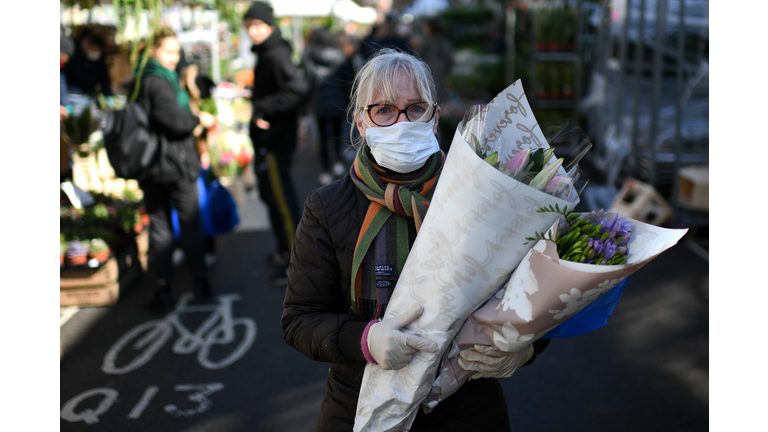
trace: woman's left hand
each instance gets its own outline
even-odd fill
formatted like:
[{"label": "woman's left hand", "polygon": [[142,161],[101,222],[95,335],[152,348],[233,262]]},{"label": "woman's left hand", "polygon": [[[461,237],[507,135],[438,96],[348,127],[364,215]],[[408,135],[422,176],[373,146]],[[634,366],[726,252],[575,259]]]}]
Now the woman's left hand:
[{"label": "woman's left hand", "polygon": [[459,366],[468,371],[477,371],[472,375],[471,379],[484,378],[504,378],[511,377],[533,354],[533,347],[532,345],[517,352],[509,352],[497,351],[488,346],[475,345],[475,347],[461,351],[458,360]]}]

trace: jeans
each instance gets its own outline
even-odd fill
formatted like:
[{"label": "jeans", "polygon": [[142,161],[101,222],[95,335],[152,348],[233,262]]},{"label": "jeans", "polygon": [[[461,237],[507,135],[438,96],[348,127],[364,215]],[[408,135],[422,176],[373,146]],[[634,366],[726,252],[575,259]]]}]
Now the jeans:
[{"label": "jeans", "polygon": [[177,210],[181,233],[181,243],[185,253],[187,263],[196,276],[206,275],[206,269],[204,251],[204,238],[200,215],[197,186],[196,181],[181,181],[176,183],[162,184],[146,181],[140,184],[144,194],[144,204],[150,219],[150,250],[153,255],[156,266],[156,279],[161,280],[172,281],[173,277],[173,252],[175,247],[171,219],[171,201]]}]

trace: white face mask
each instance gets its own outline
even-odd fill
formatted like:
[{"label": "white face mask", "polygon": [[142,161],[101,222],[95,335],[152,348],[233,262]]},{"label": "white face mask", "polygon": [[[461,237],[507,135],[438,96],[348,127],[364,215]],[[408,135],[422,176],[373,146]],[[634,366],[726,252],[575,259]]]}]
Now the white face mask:
[{"label": "white face mask", "polygon": [[85,54],[88,60],[93,61],[97,61],[100,57],[102,52],[98,51],[91,51],[89,50],[85,52]]},{"label": "white face mask", "polygon": [[369,147],[374,158],[379,165],[399,173],[407,173],[412,172],[422,167],[430,156],[440,150],[438,142],[433,132],[434,124],[434,119],[429,122],[401,122],[388,127],[368,127],[365,132],[366,142]]}]

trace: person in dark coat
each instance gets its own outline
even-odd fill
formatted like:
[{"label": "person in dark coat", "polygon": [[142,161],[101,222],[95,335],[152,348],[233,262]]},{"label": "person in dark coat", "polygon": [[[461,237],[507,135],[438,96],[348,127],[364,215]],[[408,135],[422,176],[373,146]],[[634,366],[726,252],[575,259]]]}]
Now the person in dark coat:
[{"label": "person in dark coat", "polygon": [[99,93],[109,98],[114,97],[104,51],[104,42],[102,38],[89,29],[85,29],[76,42],[76,50],[64,68],[64,73],[66,77],[70,93],[82,94],[94,97]]},{"label": "person in dark coat", "polygon": [[395,14],[389,13],[384,16],[384,20],[372,28],[368,36],[363,40],[361,45],[363,58],[367,60],[373,56],[380,50],[384,48],[388,48],[395,49],[410,54],[414,54],[413,50],[406,36],[399,34],[398,29],[398,19]]},{"label": "person in dark coat", "polygon": [[319,179],[320,185],[325,185],[345,174],[346,170],[340,158],[344,145],[344,126],[346,109],[349,103],[349,94],[355,73],[338,37],[328,29],[320,27],[312,30],[305,52],[304,64],[310,78],[312,89],[312,97],[311,102],[319,134],[319,150],[322,169]]},{"label": "person in dark coat", "polygon": [[307,81],[291,61],[292,48],[282,37],[280,30],[275,26],[272,7],[265,3],[257,1],[252,3],[244,15],[244,25],[253,42],[253,52],[258,56],[254,71],[254,86],[252,92],[252,120],[250,126],[250,136],[254,149],[254,166],[259,188],[259,196],[267,205],[273,233],[278,247],[269,257],[267,263],[277,269],[267,281],[272,285],[284,285],[287,280],[287,269],[296,225],[301,214],[291,174],[292,157],[297,144],[297,132],[299,111],[309,91]]},{"label": "person in dark coat", "polygon": [[192,115],[189,104],[189,95],[181,87],[175,68],[179,58],[180,43],[172,30],[164,29],[155,34],[154,44],[149,48],[149,57],[143,69],[139,66],[136,80],[139,86],[136,100],[148,114],[150,131],[158,138],[160,146],[153,162],[138,181],[144,194],[144,205],[150,217],[150,248],[156,268],[156,287],[149,305],[152,310],[172,310],[171,283],[173,279],[173,259],[174,241],[171,220],[171,204],[177,209],[181,232],[181,240],[187,261],[193,273],[192,291],[197,299],[206,299],[212,295],[204,258],[203,230],[199,210],[197,180],[199,173],[199,161],[194,138],[215,124],[215,118],[207,113]]},{"label": "person in dark coat", "polygon": [[[382,320],[404,262],[418,232],[417,220],[423,220],[445,159],[436,138],[441,109],[436,102],[436,87],[427,65],[412,55],[385,48],[367,62],[358,73],[349,109],[361,136],[356,158],[348,174],[336,181],[311,193],[306,200],[303,216],[298,226],[292,252],[281,323],[285,342],[312,360],[331,363],[317,427],[318,431],[352,431],[364,370],[369,362],[387,369],[402,369],[417,350],[435,352],[438,348],[434,342],[399,330],[419,317],[423,309],[417,308],[391,319]],[[475,351],[474,359],[466,363],[472,367],[482,366],[490,378],[471,380],[428,414],[419,411],[410,431],[510,431],[506,400],[497,377],[510,376],[510,371],[501,366],[509,356],[522,354],[493,352],[494,357]],[[527,360],[529,365],[548,343],[537,344]],[[406,146],[411,157],[402,157],[398,149]],[[426,203],[422,209],[412,202]],[[393,141],[394,136],[409,137]]]},{"label": "person in dark coat", "polygon": [[450,40],[446,35],[443,23],[439,18],[431,18],[426,21],[424,34],[424,38],[416,49],[418,53],[430,67],[434,74],[438,90],[438,96],[440,101],[444,100],[447,93],[447,78],[453,65],[453,46]]}]

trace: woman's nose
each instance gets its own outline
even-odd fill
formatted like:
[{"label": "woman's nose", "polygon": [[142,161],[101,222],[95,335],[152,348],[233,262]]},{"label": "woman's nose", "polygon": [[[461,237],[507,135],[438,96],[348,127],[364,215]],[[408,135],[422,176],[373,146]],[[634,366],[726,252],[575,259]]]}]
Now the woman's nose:
[{"label": "woman's nose", "polygon": [[405,122],[409,122],[410,121],[407,117],[405,111],[403,111],[399,113],[398,118],[397,118],[395,123]]}]

